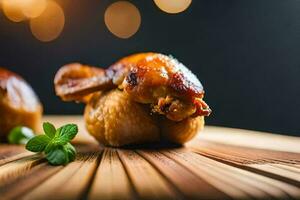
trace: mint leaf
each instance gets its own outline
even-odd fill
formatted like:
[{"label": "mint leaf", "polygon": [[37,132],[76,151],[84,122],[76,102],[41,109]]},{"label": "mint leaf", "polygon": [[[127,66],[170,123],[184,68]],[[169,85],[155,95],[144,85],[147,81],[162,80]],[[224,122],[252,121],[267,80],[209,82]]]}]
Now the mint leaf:
[{"label": "mint leaf", "polygon": [[66,144],[73,139],[76,135],[78,131],[78,128],[76,124],[68,124],[61,127],[56,131],[55,140],[58,143],[64,145]]},{"label": "mint leaf", "polygon": [[50,142],[46,147],[44,151],[45,153],[46,154],[53,153],[52,151],[55,149],[62,148],[63,148],[63,149],[66,153],[67,154],[67,158],[68,162],[74,161],[76,157],[76,150],[72,144],[68,143],[64,145],[59,144]]},{"label": "mint leaf", "polygon": [[53,143],[53,138],[47,145],[44,150],[45,155],[46,154],[50,152],[50,151],[58,146],[57,144]]},{"label": "mint leaf", "polygon": [[43,125],[43,129],[45,133],[48,137],[53,138],[55,136],[56,130],[56,129],[53,124],[52,124],[48,122],[44,122]]},{"label": "mint leaf", "polygon": [[68,163],[69,162],[68,155],[67,151],[65,150],[63,146],[56,146],[56,147],[52,149],[46,154],[46,158],[50,164],[55,165],[63,165]]},{"label": "mint leaf", "polygon": [[16,126],[18,127],[13,128],[10,132],[8,136],[8,139],[9,143],[14,144],[26,144],[29,140],[35,136],[31,128],[20,126]]},{"label": "mint leaf", "polygon": [[49,163],[53,165],[64,165],[70,162],[75,160],[76,156],[76,149],[69,143],[76,135],[78,131],[77,125],[73,124],[68,124],[63,126],[56,130],[54,126],[48,122],[43,123],[43,128],[46,135],[39,135],[34,137],[27,142],[26,147],[27,150],[35,152],[44,152]]},{"label": "mint leaf", "polygon": [[36,136],[29,140],[26,145],[26,149],[33,152],[42,152],[48,144],[49,143],[51,139],[48,136],[44,135],[40,135]]},{"label": "mint leaf", "polygon": [[76,157],[76,150],[73,145],[69,144],[71,143],[66,143],[68,144],[64,145],[64,148],[67,153],[68,153],[68,157],[69,161],[74,161]]}]

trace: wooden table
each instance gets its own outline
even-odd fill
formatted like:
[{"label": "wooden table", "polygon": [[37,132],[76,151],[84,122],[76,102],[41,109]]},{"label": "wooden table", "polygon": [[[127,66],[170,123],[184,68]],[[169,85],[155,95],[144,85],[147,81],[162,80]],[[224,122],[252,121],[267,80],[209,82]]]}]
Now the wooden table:
[{"label": "wooden table", "polygon": [[0,199],[81,199],[215,199],[249,199],[253,198],[266,199],[300,199],[300,138],[227,128],[207,126],[203,132],[195,139],[184,147],[161,148],[163,147],[128,149],[105,148],[98,145],[96,141],[85,132],[81,116],[48,116],[43,120],[52,122],[58,126],[67,123],[78,123],[81,132],[75,140],[78,152],[77,160],[65,166],[50,166],[41,155],[32,153],[24,150],[24,146],[1,144],[0,149]]}]

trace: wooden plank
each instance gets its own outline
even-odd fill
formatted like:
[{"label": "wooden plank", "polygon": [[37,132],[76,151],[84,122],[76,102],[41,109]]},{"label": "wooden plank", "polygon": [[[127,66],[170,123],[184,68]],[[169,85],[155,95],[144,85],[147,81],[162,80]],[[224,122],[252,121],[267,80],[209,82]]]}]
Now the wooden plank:
[{"label": "wooden plank", "polygon": [[22,153],[26,151],[24,147],[24,145],[18,145],[10,144],[0,143],[0,160],[7,157],[20,153]]},{"label": "wooden plank", "polygon": [[58,195],[57,193],[55,199],[65,199],[63,200],[71,199],[69,200],[76,199],[81,199],[89,189],[90,183],[92,180],[94,176],[95,171],[98,166],[98,158],[96,158],[100,155],[99,154],[85,155],[84,161],[82,165],[70,179],[65,183],[63,188],[59,190],[59,191]]},{"label": "wooden plank", "polygon": [[271,166],[275,166],[281,168],[291,171],[297,173],[297,177],[298,176],[300,175],[300,169],[299,165],[290,165],[276,164],[271,164]]},{"label": "wooden plank", "polygon": [[[231,164],[233,166],[237,167],[279,180],[292,184],[296,186],[300,187],[299,172],[295,172],[291,171],[291,168],[296,168],[297,163],[300,163],[300,154],[298,153],[283,152],[249,148],[243,147],[232,146],[214,143],[206,141],[195,141],[194,144],[190,144],[189,146],[191,150],[203,155],[216,159],[223,162]],[[289,170],[281,168],[286,165],[289,166]]]},{"label": "wooden plank", "polygon": [[195,140],[188,146],[207,154],[211,154],[225,160],[230,160],[239,164],[263,164],[274,163],[281,164],[279,163],[286,164],[300,164],[300,153],[287,152],[268,150],[251,148],[242,146],[235,146],[218,143],[204,140]]},{"label": "wooden plank", "polygon": [[18,160],[22,158],[23,158],[34,155],[34,153],[30,152],[26,152],[22,153],[17,153],[14,155],[8,156],[0,160],[0,166],[1,166],[10,162]]},{"label": "wooden plank", "polygon": [[299,170],[297,171],[291,170],[291,167],[287,169],[284,165],[280,164],[266,164],[262,165],[258,164],[249,165],[249,167],[251,167],[255,169],[257,169],[271,173],[276,174],[283,177],[297,181],[300,188],[300,175]]},{"label": "wooden plank", "polygon": [[174,159],[174,160],[190,170],[199,177],[215,187],[229,196],[236,199],[249,199],[253,197],[252,193],[253,194],[261,194],[260,190],[250,188],[239,182],[239,184],[235,184],[237,180],[233,180],[232,177],[229,177],[223,174],[218,171],[211,168],[202,163],[203,162],[200,163],[194,160],[189,159],[189,157],[181,153],[180,153],[173,151],[168,151],[166,150],[162,152],[162,153],[170,158]]},{"label": "wooden plank", "polygon": [[41,155],[37,154],[30,156],[17,160],[13,162],[10,162],[4,165],[0,166],[0,187],[2,187],[18,178],[19,178],[27,174],[32,168],[41,163],[45,161],[44,159],[41,159]]},{"label": "wooden plank", "polygon": [[55,196],[64,185],[67,181],[67,180],[71,178],[80,167],[83,163],[79,161],[74,161],[66,166],[58,173],[51,177],[49,179],[42,183],[27,194],[24,195],[22,199],[26,199],[31,200],[29,199],[34,199],[38,200],[39,199],[43,199],[48,196],[48,197],[55,198]]},{"label": "wooden plank", "polygon": [[181,191],[185,198],[192,199],[229,199],[230,197],[218,189],[201,178],[197,176],[187,169],[181,165],[180,165],[173,160],[165,156],[157,151],[138,151],[139,155],[140,154],[154,166],[171,182],[177,187],[179,191]]},{"label": "wooden plank", "polygon": [[[194,156],[198,161],[198,162],[203,164],[207,163],[210,168],[217,170],[222,170],[223,172],[224,173],[236,178],[238,181],[235,182],[238,184],[242,184],[244,181],[254,187],[258,188],[267,194],[273,197],[274,198],[289,198],[287,197],[299,198],[300,196],[300,191],[298,187],[289,184],[278,180],[274,179],[258,174],[254,173],[235,167],[228,165],[225,164],[198,154],[199,155],[194,154]],[[251,189],[252,188],[248,187],[247,190]],[[257,193],[253,194],[257,195]]]},{"label": "wooden plank", "polygon": [[133,190],[131,189],[131,185],[124,168],[117,154],[116,150],[110,149],[105,149],[94,179],[89,193],[87,198],[92,200],[101,199],[108,199],[106,200],[113,199],[132,199],[134,195],[133,194]]},{"label": "wooden plank", "polygon": [[162,177],[152,165],[133,151],[127,150],[117,150],[132,182],[136,192],[138,193],[138,199],[177,199],[182,195],[175,193],[171,185]]},{"label": "wooden plank", "polygon": [[0,195],[1,193],[0,199],[6,199],[4,200],[10,199],[14,199],[21,198],[23,194],[36,187],[48,178],[63,168],[63,166],[52,166],[47,163],[42,163],[30,170],[30,172],[24,176],[20,177],[18,177],[18,179],[13,181],[9,184],[5,185],[4,187],[0,187]]},{"label": "wooden plank", "polygon": [[283,134],[282,135],[263,132],[246,130],[244,129],[231,128],[211,126],[205,126],[204,130],[197,136],[198,139],[203,140],[236,146],[250,147],[251,148],[262,149],[278,151],[289,152],[300,153],[300,137],[287,136]]},{"label": "wooden plank", "polygon": [[12,161],[14,161],[23,158],[27,156],[33,155],[35,153],[30,152],[25,150],[24,145],[3,144],[0,144],[0,166]]},{"label": "wooden plank", "polygon": [[200,155],[196,154],[186,151],[185,152],[179,151],[172,151],[167,153],[168,155],[174,157],[179,162],[186,162],[185,165],[190,169],[196,171],[192,168],[198,168],[210,170],[216,174],[218,178],[236,188],[242,189],[244,191],[254,198],[273,198],[277,197],[284,198],[288,198],[287,194],[294,197],[299,197],[300,191],[294,186],[260,175],[227,165]]},{"label": "wooden plank", "polygon": [[39,199],[43,200],[46,197],[50,197],[50,199],[65,199],[63,200],[72,199],[80,199],[84,194],[88,188],[89,184],[93,176],[92,176],[97,165],[97,156],[93,154],[88,155],[84,154],[85,155],[79,155],[77,159],[74,162],[70,163],[57,173],[30,192],[21,199],[26,199],[30,200],[33,199],[37,200]]}]

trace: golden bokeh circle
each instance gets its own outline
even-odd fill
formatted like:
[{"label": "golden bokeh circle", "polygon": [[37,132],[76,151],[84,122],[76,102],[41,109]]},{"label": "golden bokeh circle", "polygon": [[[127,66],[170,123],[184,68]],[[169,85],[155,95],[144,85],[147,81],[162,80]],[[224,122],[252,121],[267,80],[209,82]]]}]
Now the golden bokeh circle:
[{"label": "golden bokeh circle", "polygon": [[8,19],[14,22],[20,22],[26,19],[26,17],[23,12],[22,9],[23,6],[28,3],[27,0],[2,0],[2,4],[3,12]]},{"label": "golden bokeh circle", "polygon": [[131,3],[127,1],[119,1],[110,5],[106,10],[104,16],[104,20],[106,25],[110,32],[117,36],[117,37],[125,39],[130,37],[134,35],[138,30],[141,24],[141,16],[139,11],[137,7]]},{"label": "golden bokeh circle", "polygon": [[163,11],[172,14],[174,14],[182,12],[187,9],[190,5],[192,1],[193,0],[154,0],[155,4]]},{"label": "golden bokeh circle", "polygon": [[25,0],[29,2],[23,6],[22,10],[24,15],[29,18],[35,18],[41,15],[46,8],[47,4],[47,1],[45,0]]},{"label": "golden bokeh circle", "polygon": [[30,20],[30,28],[33,35],[39,40],[44,42],[48,42],[53,40],[57,38],[63,30],[65,22],[65,18],[64,13],[60,5],[53,1],[49,1],[45,9],[41,15],[37,17]]}]

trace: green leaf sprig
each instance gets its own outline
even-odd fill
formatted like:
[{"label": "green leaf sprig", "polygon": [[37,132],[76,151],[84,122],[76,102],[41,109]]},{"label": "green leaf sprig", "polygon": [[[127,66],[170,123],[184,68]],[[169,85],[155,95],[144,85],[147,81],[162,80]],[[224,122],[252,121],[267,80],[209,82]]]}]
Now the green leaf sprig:
[{"label": "green leaf sprig", "polygon": [[12,144],[26,144],[29,140],[35,136],[35,135],[32,129],[29,128],[24,126],[18,126],[14,128],[9,132],[9,133],[7,138],[9,143]]},{"label": "green leaf sprig", "polygon": [[33,152],[44,152],[49,163],[53,165],[64,165],[75,160],[76,155],[76,151],[74,147],[69,142],[75,137],[78,132],[78,128],[76,124],[68,124],[56,129],[53,124],[47,122],[43,123],[43,128],[45,135],[38,135],[29,140],[26,145],[26,149]]}]

